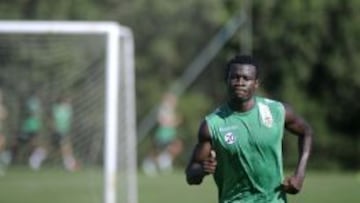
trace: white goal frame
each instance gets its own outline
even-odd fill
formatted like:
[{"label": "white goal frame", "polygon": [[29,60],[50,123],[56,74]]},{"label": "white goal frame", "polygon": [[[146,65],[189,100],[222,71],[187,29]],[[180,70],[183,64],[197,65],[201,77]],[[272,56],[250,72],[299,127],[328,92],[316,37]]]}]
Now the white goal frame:
[{"label": "white goal frame", "polygon": [[[118,113],[119,107],[119,74],[123,73],[122,82],[125,86],[125,95],[122,115],[124,119],[120,119],[125,122],[125,128],[123,132],[127,137],[126,141],[127,153],[130,157],[126,160],[127,180],[127,203],[138,203],[136,156],[137,158],[136,141],[135,96],[134,55],[134,40],[131,30],[114,22],[74,21],[0,21],[0,34],[71,34],[75,35],[98,34],[102,34],[106,36],[106,67],[105,84],[106,88],[105,115],[105,127],[104,180],[104,203],[116,203],[117,175],[117,162],[118,124],[119,117]],[[124,66],[120,67],[119,55],[120,53],[120,38],[125,38],[123,48],[125,61],[121,63]],[[118,71],[122,68],[122,72]]]}]

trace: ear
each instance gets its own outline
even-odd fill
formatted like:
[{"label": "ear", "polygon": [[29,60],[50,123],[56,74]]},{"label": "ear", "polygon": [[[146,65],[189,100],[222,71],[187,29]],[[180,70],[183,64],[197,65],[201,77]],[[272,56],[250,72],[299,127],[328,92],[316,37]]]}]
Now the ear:
[{"label": "ear", "polygon": [[255,88],[257,89],[258,88],[260,84],[260,80],[258,79],[256,79],[255,82]]}]

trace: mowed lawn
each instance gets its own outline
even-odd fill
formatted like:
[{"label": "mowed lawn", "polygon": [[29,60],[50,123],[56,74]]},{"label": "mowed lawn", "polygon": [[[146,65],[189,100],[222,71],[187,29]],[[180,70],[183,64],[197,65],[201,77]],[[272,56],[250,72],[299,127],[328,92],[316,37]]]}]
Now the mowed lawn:
[{"label": "mowed lawn", "polygon": [[[74,173],[68,173],[60,169],[45,169],[35,172],[25,168],[10,168],[6,175],[0,177],[0,203],[99,203],[103,202],[103,191],[102,186],[103,180],[101,170],[85,170]],[[173,173],[155,177],[149,177],[139,174],[139,203],[159,203],[163,202],[180,203],[216,203],[216,189],[211,177],[207,178],[201,186],[188,186],[185,182],[183,172],[180,170]],[[309,172],[302,193],[295,196],[289,196],[290,203],[360,203],[360,175],[353,173],[337,173],[315,172]]]}]

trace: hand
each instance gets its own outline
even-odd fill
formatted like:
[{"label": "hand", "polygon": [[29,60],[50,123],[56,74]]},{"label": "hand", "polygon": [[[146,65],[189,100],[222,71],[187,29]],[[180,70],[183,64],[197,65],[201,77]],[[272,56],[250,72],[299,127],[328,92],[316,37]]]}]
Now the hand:
[{"label": "hand", "polygon": [[291,194],[295,194],[299,193],[302,187],[303,182],[304,178],[298,177],[296,176],[292,176],[285,179],[282,185],[282,190],[286,193]]},{"label": "hand", "polygon": [[211,150],[209,157],[202,162],[203,172],[204,170],[205,174],[211,174],[215,173],[217,163],[216,158],[216,154],[214,150]]}]

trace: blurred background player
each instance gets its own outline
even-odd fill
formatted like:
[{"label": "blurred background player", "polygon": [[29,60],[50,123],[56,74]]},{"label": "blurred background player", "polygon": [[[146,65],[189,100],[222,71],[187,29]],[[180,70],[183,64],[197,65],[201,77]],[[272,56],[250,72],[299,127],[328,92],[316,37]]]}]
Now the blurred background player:
[{"label": "blurred background player", "polygon": [[176,111],[177,103],[177,96],[171,93],[166,93],[163,97],[161,104],[158,111],[158,124],[153,141],[154,148],[146,158],[143,162],[142,167],[145,174],[150,175],[156,175],[158,170],[161,171],[171,171],[173,167],[173,162],[176,157],[181,153],[183,147],[182,142],[177,136],[177,128],[181,121]]},{"label": "blurred background player", "polygon": [[37,170],[40,168],[42,161],[46,158],[47,154],[45,148],[40,146],[37,140],[43,125],[42,124],[42,104],[40,99],[37,93],[33,93],[26,101],[24,110],[25,116],[21,124],[20,128],[20,132],[17,137],[14,144],[12,151],[12,155],[14,160],[18,159],[19,150],[25,150],[25,154],[29,153],[31,154],[28,161],[29,165],[33,170]]},{"label": "blurred background player", "polygon": [[53,143],[56,148],[59,148],[62,156],[64,166],[66,170],[70,171],[74,171],[78,169],[78,164],[73,154],[73,150],[70,137],[71,125],[72,124],[73,112],[71,103],[71,99],[67,97],[60,97],[54,104],[52,107],[52,133],[53,131],[52,137]]},{"label": "blurred background player", "polygon": [[6,149],[6,141],[7,141],[4,130],[4,123],[6,119],[7,115],[7,110],[3,102],[3,95],[1,89],[0,91],[0,175],[3,175],[5,172],[5,170],[9,163],[11,158],[10,155],[10,154]]}]

